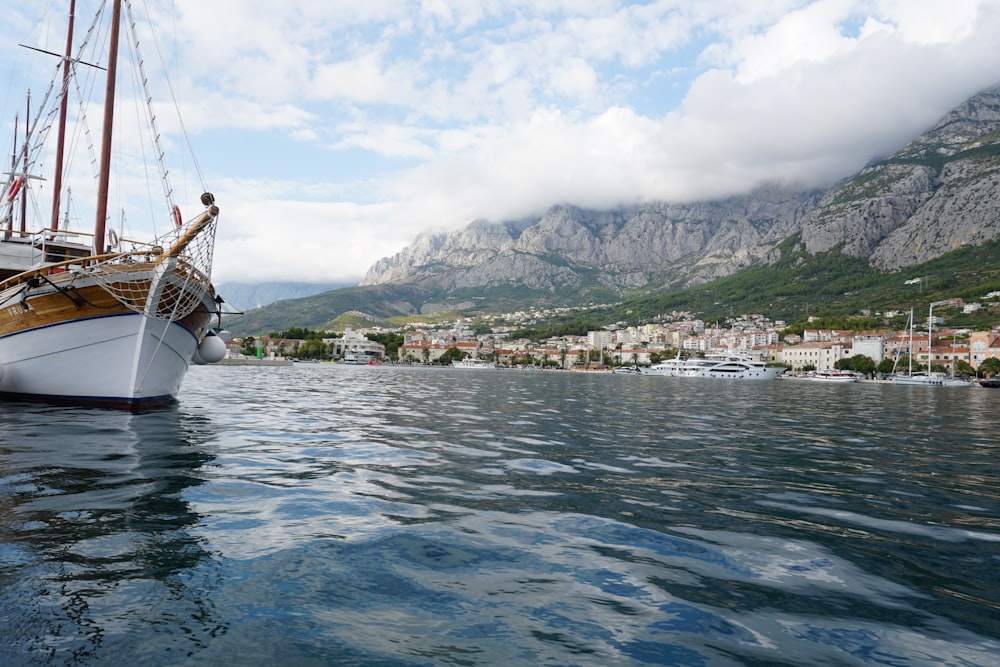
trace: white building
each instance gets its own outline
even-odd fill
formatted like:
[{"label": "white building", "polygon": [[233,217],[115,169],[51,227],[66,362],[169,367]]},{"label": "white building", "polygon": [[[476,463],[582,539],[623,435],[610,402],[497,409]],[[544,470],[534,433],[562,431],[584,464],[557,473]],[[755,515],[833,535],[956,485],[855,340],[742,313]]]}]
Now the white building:
[{"label": "white building", "polygon": [[598,331],[589,331],[587,335],[588,344],[590,345],[591,349],[597,350],[614,347],[613,336],[612,332],[605,330],[600,330]]},{"label": "white building", "polygon": [[837,343],[819,342],[812,342],[794,346],[785,346],[778,355],[779,361],[795,369],[801,369],[807,366],[812,366],[818,369],[833,369],[838,360],[853,356],[852,347]]},{"label": "white building", "polygon": [[360,363],[366,362],[371,359],[383,359],[385,352],[385,347],[381,344],[370,340],[360,333],[347,328],[342,338],[324,339],[325,343],[329,344],[333,358]]},{"label": "white building", "polygon": [[853,340],[853,350],[852,355],[863,355],[869,357],[877,364],[883,360],[884,341],[883,336],[877,335],[871,335],[867,336],[856,336]]}]

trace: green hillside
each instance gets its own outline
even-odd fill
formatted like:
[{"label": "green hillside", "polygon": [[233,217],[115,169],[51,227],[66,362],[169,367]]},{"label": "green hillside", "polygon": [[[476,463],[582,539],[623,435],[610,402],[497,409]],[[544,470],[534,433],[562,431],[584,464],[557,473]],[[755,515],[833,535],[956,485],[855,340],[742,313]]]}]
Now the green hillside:
[{"label": "green hillside", "polygon": [[[977,302],[988,292],[1000,291],[1000,241],[959,249],[926,263],[893,273],[875,270],[863,260],[834,251],[812,255],[802,249],[797,235],[781,243],[782,259],[773,265],[751,267],[731,276],[694,287],[650,296],[617,298],[608,290],[557,293],[518,286],[442,294],[423,288],[403,285],[345,288],[302,299],[279,302],[223,321],[227,329],[236,334],[283,330],[292,327],[330,329],[384,322],[398,322],[415,315],[429,302],[436,310],[468,316],[562,306],[583,306],[581,295],[590,303],[612,303],[616,305],[588,308],[551,320],[553,327],[573,321],[577,328],[595,328],[611,322],[640,323],[673,311],[690,311],[708,322],[746,313],[759,313],[791,323],[802,322],[809,316],[836,318],[863,313],[926,308],[930,302],[955,297]],[[1000,321],[1000,303],[973,314],[948,313],[948,325],[985,327]]]},{"label": "green hillside", "polygon": [[[621,312],[633,311],[633,317],[644,318],[672,310],[692,310],[711,320],[728,316],[731,308],[736,313],[761,312],[775,318],[791,321],[807,315],[832,316],[904,308],[956,296],[974,302],[989,292],[1000,290],[1000,242],[995,241],[979,246],[962,248],[925,263],[896,272],[886,272],[873,269],[863,260],[834,251],[811,255],[798,248],[798,237],[792,237],[781,245],[782,259],[774,265],[752,267],[731,276],[689,289],[626,302],[615,309]],[[905,284],[919,278],[917,284]]]},{"label": "green hillside", "polygon": [[346,326],[356,326],[362,322],[376,323],[387,318],[406,314],[415,308],[414,303],[423,303],[432,295],[429,291],[421,288],[403,285],[387,285],[336,289],[309,297],[279,301],[238,315],[229,315],[224,318],[224,327],[237,335],[255,334],[261,331],[279,331],[294,327],[299,327],[320,330],[337,328],[337,322],[348,320]]}]

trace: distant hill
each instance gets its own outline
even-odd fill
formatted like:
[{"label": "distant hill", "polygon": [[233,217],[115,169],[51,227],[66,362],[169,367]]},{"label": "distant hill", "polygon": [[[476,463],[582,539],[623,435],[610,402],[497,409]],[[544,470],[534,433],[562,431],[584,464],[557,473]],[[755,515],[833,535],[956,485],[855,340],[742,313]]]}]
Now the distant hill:
[{"label": "distant hill", "polygon": [[282,300],[301,298],[349,286],[345,283],[337,284],[333,283],[323,284],[292,282],[258,283],[242,283],[230,282],[216,285],[217,293],[223,296],[231,309],[243,311],[261,307]]},{"label": "distant hill", "polygon": [[388,318],[418,313],[415,303],[425,304],[433,295],[428,290],[406,285],[389,285],[387,286],[349,287],[301,298],[278,301],[263,307],[250,310],[239,316],[227,316],[224,321],[225,327],[236,335],[285,330],[294,326],[318,330],[330,330],[338,328],[338,319],[347,317],[347,325],[358,327],[364,321],[373,324],[383,323]]},{"label": "distant hill", "polygon": [[[826,290],[826,281],[846,285],[841,297],[864,294],[866,287],[850,277],[864,275],[872,285],[893,284],[893,271],[908,275],[940,257],[971,295],[993,280],[988,270],[1000,263],[993,242],[1000,238],[1000,87],[974,96],[890,158],[871,165],[826,191],[802,190],[773,184],[761,186],[749,194],[718,201],[681,204],[658,202],[594,212],[569,205],[553,206],[540,217],[506,222],[475,221],[462,229],[440,234],[424,233],[397,255],[377,261],[359,286],[273,304],[233,321],[233,328],[268,322],[270,331],[295,326],[318,328],[351,311],[376,319],[449,310],[468,312],[509,312],[528,308],[673,300],[668,295],[696,295],[725,277],[742,286],[725,300],[736,309],[740,298],[781,309],[811,290],[828,300],[837,294]],[[797,285],[791,295],[780,293],[794,268],[809,272],[811,266],[823,270]],[[960,252],[981,247],[982,253]]]}]

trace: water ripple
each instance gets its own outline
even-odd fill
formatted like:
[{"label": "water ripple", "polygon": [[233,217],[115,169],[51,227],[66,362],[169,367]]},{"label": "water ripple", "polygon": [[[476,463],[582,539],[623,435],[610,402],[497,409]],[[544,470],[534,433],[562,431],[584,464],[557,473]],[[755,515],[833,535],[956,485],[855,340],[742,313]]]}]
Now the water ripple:
[{"label": "water ripple", "polygon": [[1000,490],[998,418],[990,391],[946,392],[878,385],[814,386],[810,383],[715,383],[644,377],[312,365],[289,368],[195,367],[177,407],[142,416],[30,406],[2,407],[5,427],[0,434],[0,615],[2,664],[103,664],[125,661],[154,665],[344,664],[349,665],[840,665],[992,665],[1000,651]]}]

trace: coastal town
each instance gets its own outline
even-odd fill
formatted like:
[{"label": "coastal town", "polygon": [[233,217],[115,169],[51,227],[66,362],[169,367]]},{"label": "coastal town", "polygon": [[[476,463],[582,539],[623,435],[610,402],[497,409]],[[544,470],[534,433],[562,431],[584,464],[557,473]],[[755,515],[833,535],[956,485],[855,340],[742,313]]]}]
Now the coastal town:
[{"label": "coastal town", "polygon": [[[924,317],[914,316],[913,327],[864,330],[806,329],[792,333],[787,322],[757,314],[741,315],[717,322],[705,322],[689,312],[671,312],[641,326],[629,326],[624,323],[610,324],[582,335],[560,335],[541,340],[514,337],[524,324],[557,314],[553,312],[515,313],[485,319],[490,331],[483,333],[483,320],[458,319],[448,323],[413,323],[397,329],[381,327],[345,330],[342,335],[322,338],[322,358],[330,361],[361,364],[378,363],[437,364],[465,358],[490,360],[501,366],[537,366],[570,370],[631,366],[646,367],[675,356],[695,357],[721,353],[741,353],[772,365],[783,366],[793,372],[850,367],[845,360],[862,359],[856,370],[869,374],[890,372],[900,360],[911,365],[954,375],[978,375],[982,364],[989,359],[1000,359],[1000,324],[987,330],[948,327],[942,317],[932,315],[934,306]],[[227,356],[232,359],[251,356],[269,359],[300,357],[304,339],[263,336],[227,340]],[[966,313],[983,308],[983,303],[964,303],[960,298],[938,303],[939,312],[954,308]],[[402,337],[402,344],[390,351],[377,339],[388,332]],[[880,313],[884,319],[905,316],[903,312]],[[983,300],[1000,300],[1000,293],[990,293]]]}]

